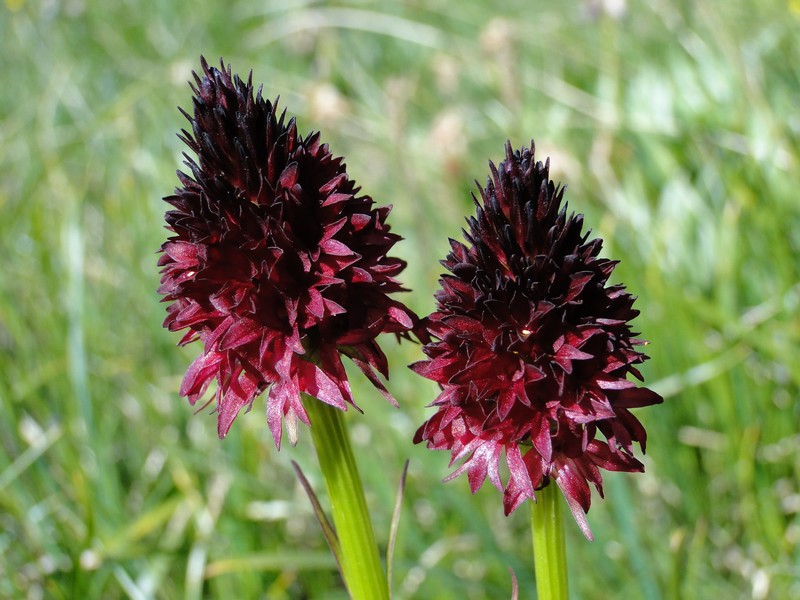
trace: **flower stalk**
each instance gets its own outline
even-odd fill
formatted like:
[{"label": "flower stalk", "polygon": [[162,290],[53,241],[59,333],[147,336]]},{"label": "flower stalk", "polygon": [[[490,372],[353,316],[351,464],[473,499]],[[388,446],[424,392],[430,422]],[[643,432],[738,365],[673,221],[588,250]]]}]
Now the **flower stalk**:
[{"label": "flower stalk", "polygon": [[567,600],[568,594],[567,566],[561,503],[557,486],[551,484],[536,492],[537,502],[531,502],[531,518],[536,585],[539,600]]},{"label": "flower stalk", "polygon": [[342,411],[305,394],[304,403],[310,420],[312,437],[329,497],[341,553],[341,567],[346,586],[353,600],[388,600],[389,596],[386,577],[380,560],[361,482]]}]

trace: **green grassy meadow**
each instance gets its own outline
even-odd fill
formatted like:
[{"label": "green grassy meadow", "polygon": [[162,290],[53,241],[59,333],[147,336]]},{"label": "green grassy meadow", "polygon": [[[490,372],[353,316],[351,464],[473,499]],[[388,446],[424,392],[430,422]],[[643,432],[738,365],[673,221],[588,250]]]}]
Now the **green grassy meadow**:
[{"label": "green grassy meadow", "polygon": [[[156,252],[165,238],[162,198],[175,188],[183,149],[175,134],[187,124],[175,106],[191,107],[188,80],[202,53],[213,63],[221,56],[242,76],[249,72],[298,119],[300,131],[320,130],[336,155],[346,155],[349,172],[379,204],[393,204],[392,229],[406,238],[395,251],[410,263],[402,278],[413,291],[403,299],[418,313],[430,313],[443,257],[472,210],[470,194],[488,176],[488,160],[501,161],[506,138],[519,147],[534,138],[542,159],[550,155],[554,179],[568,183],[567,201],[605,241],[604,255],[622,261],[612,277],[639,296],[637,328],[650,343],[644,374],[666,403],[637,412],[649,433],[645,475],[607,474],[605,501],[596,496],[588,516],[596,541],[587,542],[571,519],[566,522],[573,599],[800,598],[800,1],[682,2],[623,0],[469,2],[264,0],[203,3],[185,1],[6,0],[0,6],[0,299],[0,598],[147,600],[219,598],[330,599],[347,597],[290,461],[297,460],[326,503],[309,431],[302,429],[298,446],[275,451],[260,398],[223,441],[216,437],[216,414],[194,411],[177,393],[183,373],[200,347],[176,348],[180,336],[163,330]],[[385,338],[393,370],[389,386],[402,405],[393,410],[354,369],[351,383],[364,414],[347,414],[380,545],[385,543],[403,460],[411,460],[392,583],[395,599],[510,598],[512,567],[524,598],[535,598],[527,509],[503,517],[501,495],[488,484],[473,497],[463,476],[444,485],[449,454],[411,445],[437,388],[404,367],[422,356],[419,347]]]}]

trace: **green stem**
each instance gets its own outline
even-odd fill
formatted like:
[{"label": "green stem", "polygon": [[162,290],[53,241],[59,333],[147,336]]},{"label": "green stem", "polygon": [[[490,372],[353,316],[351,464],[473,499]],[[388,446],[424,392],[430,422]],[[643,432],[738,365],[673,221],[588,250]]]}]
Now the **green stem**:
[{"label": "green stem", "polygon": [[536,493],[537,503],[531,502],[531,518],[533,539],[535,571],[538,596],[539,600],[568,600],[567,568],[562,511],[562,503],[558,486],[552,482]]},{"label": "green stem", "polygon": [[352,451],[343,412],[315,398],[305,396],[305,405],[311,424],[312,437],[332,507],[333,519],[341,551],[341,566],[346,585],[353,600],[388,600],[389,596],[386,577],[380,560],[359,474]]}]

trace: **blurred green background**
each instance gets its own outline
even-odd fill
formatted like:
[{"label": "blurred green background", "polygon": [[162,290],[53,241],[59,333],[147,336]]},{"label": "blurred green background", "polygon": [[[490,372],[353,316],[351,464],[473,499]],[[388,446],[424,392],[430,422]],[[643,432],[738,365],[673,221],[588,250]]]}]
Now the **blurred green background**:
[{"label": "blurred green background", "polygon": [[[597,540],[586,542],[573,522],[566,523],[573,598],[800,598],[800,261],[800,1],[575,0],[563,2],[342,1],[338,2],[4,0],[0,19],[0,373],[0,597],[38,599],[344,598],[327,549],[289,462],[298,460],[325,501],[307,430],[296,447],[275,452],[260,399],[221,442],[209,410],[197,415],[177,393],[182,374],[199,348],[176,349],[179,335],[163,331],[155,253],[164,239],[162,197],[172,192],[183,149],[175,133],[186,124],[175,106],[190,107],[189,76],[201,53],[265,84],[265,96],[280,98],[304,132],[319,129],[336,154],[346,156],[350,174],[381,204],[393,203],[392,228],[405,238],[396,252],[409,261],[406,302],[422,314],[430,312],[448,236],[459,237],[475,180],[486,181],[489,159],[500,161],[507,137],[517,148],[535,137],[541,157],[551,156],[553,178],[568,183],[567,200],[605,240],[605,256],[623,260],[613,277],[639,296],[637,327],[652,344],[644,372],[667,402],[638,412],[649,431],[646,475],[607,475],[606,501],[596,498],[588,517]],[[385,545],[395,491],[405,457],[411,463],[392,584],[397,599],[509,598],[513,567],[524,599],[535,597],[527,510],[503,518],[500,495],[489,485],[472,497],[464,477],[444,485],[448,456],[410,443],[437,390],[403,366],[422,357],[418,346],[386,340],[394,368],[390,385],[402,409],[391,409],[357,373],[352,378],[364,415],[348,415],[380,542]]]}]

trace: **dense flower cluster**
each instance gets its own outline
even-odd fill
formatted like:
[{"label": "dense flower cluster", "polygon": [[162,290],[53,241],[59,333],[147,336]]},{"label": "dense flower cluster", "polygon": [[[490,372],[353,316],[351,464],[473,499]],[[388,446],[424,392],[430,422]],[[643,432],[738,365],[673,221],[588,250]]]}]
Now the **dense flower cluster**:
[{"label": "dense flower cluster", "polygon": [[[648,358],[633,348],[639,344],[627,323],[639,313],[632,306],[635,299],[620,285],[606,286],[616,262],[599,257],[602,241],[582,232],[583,216],[570,214],[561,206],[564,189],[549,180],[549,164],[534,161],[534,146],[513,152],[509,143],[504,161],[497,167],[490,163],[491,177],[475,202],[477,215],[468,219],[467,245],[451,240],[451,252],[443,263],[449,273],[442,276],[436,312],[429,317],[428,329],[435,340],[423,347],[428,359],[411,366],[415,372],[440,384],[443,390],[432,405],[438,411],[416,431],[415,442],[426,441],[429,448],[451,450],[453,462],[465,460],[448,479],[466,471],[473,493],[487,478],[503,492],[506,515],[554,479],[586,536],[590,536],[585,514],[591,503],[590,482],[602,496],[601,468],[616,471],[643,471],[643,464],[633,456],[633,441],[645,449],[646,431],[628,409],[662,402],[660,396],[626,378],[630,374],[641,380],[635,365]],[[503,452],[511,475],[505,484],[501,480],[499,468]]]},{"label": "dense flower cluster", "polygon": [[199,158],[185,158],[192,175],[178,172],[181,187],[165,200],[174,207],[165,216],[172,235],[162,247],[160,292],[170,304],[164,325],[172,331],[188,329],[180,344],[200,339],[204,348],[186,374],[179,392],[195,404],[213,381],[217,380],[218,435],[225,436],[239,410],[250,406],[257,395],[268,389],[267,422],[279,447],[284,419],[290,439],[294,444],[298,419],[309,424],[301,399],[301,391],[342,409],[354,403],[340,354],[348,355],[386,397],[393,401],[375,371],[388,378],[387,360],[375,339],[381,332],[404,334],[419,321],[414,314],[387,294],[403,290],[395,278],[406,263],[387,254],[400,237],[390,232],[386,220],[390,207],[374,208],[372,198],[362,194],[348,175],[341,158],[335,158],[317,133],[299,136],[294,118],[289,120],[258,92],[254,95],[251,75],[247,82],[231,74],[230,67],[212,68],[202,59],[202,76],[194,75],[194,116],[183,113],[191,123],[191,133],[184,130],[181,138]]}]

